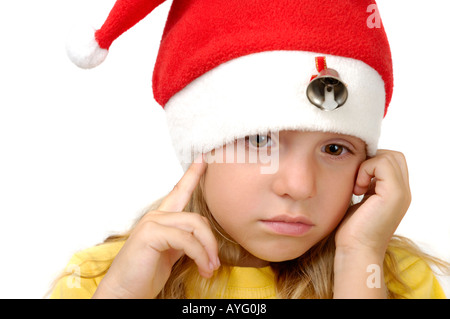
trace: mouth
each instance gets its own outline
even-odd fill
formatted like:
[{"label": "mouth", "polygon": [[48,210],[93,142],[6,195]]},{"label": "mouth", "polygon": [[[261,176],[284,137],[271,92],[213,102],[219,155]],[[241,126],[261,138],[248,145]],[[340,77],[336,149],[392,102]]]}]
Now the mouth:
[{"label": "mouth", "polygon": [[261,220],[261,223],[270,231],[280,235],[293,236],[298,237],[306,234],[314,225],[310,220],[306,218],[301,216],[297,217],[293,217],[285,215],[281,215],[273,218]]}]

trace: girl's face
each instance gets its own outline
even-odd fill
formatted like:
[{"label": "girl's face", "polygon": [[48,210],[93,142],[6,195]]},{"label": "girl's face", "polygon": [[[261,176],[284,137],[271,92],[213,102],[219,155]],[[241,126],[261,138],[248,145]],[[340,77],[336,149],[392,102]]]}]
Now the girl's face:
[{"label": "girl's face", "polygon": [[[335,229],[345,214],[351,201],[356,174],[360,165],[366,159],[365,142],[355,137],[333,133],[315,132],[283,131],[275,135],[256,135],[245,138],[211,152],[208,156],[214,156],[215,160],[209,162],[204,181],[204,197],[211,212],[218,223],[234,240],[255,257],[250,266],[262,265],[261,261],[271,261],[276,262],[294,259],[300,256]],[[267,160],[269,157],[277,160],[277,168],[269,173],[262,173],[264,166],[270,165]],[[245,151],[245,161],[242,155]],[[259,160],[249,160],[255,157]]]}]

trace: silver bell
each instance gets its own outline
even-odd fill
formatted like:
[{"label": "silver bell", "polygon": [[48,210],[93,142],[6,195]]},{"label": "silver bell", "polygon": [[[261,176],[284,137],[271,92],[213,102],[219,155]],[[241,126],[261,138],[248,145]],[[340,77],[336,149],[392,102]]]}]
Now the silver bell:
[{"label": "silver bell", "polygon": [[345,103],[348,96],[348,92],[345,84],[341,80],[337,71],[329,68],[324,68],[309,84],[306,93],[310,102],[322,110],[329,111],[337,109]]}]

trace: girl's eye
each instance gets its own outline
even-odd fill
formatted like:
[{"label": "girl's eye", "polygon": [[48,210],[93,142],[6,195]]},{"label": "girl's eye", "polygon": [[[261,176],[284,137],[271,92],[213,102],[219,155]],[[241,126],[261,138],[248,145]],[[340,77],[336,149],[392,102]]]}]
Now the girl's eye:
[{"label": "girl's eye", "polygon": [[344,153],[348,152],[347,148],[341,145],[335,144],[328,144],[330,145],[326,145],[324,151],[329,154],[331,155],[338,156],[343,154]]},{"label": "girl's eye", "polygon": [[246,137],[246,141],[252,145],[253,147],[258,148],[264,147],[271,146],[271,137],[268,135],[262,135],[258,134],[256,135],[248,136]]}]

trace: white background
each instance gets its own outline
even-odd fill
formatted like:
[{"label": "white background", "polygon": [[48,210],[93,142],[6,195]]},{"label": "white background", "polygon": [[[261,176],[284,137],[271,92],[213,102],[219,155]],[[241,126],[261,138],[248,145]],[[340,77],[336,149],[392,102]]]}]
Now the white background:
[{"label": "white background", "polygon": [[[153,99],[151,88],[151,75],[160,39],[171,1],[164,4],[114,43],[106,63],[90,71],[78,69],[66,57],[64,43],[68,32],[77,24],[100,26],[113,4],[113,0],[25,0],[0,2],[0,220],[0,298],[43,298],[52,281],[74,252],[101,242],[109,234],[126,230],[144,207],[169,191],[183,174],[169,141],[163,110]],[[413,198],[411,207],[397,233],[410,237],[434,254],[450,262],[450,210],[449,206],[450,154],[449,126],[450,104],[448,81],[450,70],[448,16],[450,12],[450,2],[446,0],[415,1],[397,0],[379,0],[378,4],[391,44],[394,62],[395,90],[388,114],[384,121],[380,147],[401,150],[408,158]],[[448,277],[442,280],[450,297],[450,281]]]}]

